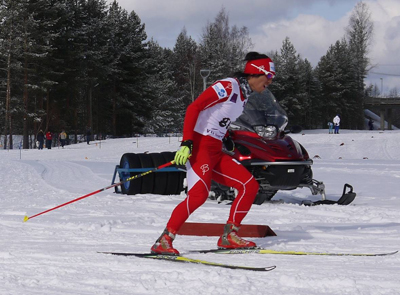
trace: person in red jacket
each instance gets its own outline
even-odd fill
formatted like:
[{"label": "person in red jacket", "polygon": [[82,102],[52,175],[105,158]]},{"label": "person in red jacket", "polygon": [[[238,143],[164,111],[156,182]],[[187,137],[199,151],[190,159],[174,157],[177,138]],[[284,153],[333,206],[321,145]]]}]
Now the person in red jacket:
[{"label": "person in red jacket", "polygon": [[49,130],[46,134],[46,145],[47,149],[51,149],[52,141],[52,134]]},{"label": "person in red jacket", "polygon": [[257,246],[254,242],[245,240],[237,234],[242,221],[247,214],[251,207],[259,188],[259,184],[249,171],[237,161],[222,151],[222,142],[226,141],[231,150],[235,147],[232,140],[227,137],[229,125],[240,116],[250,95],[254,91],[260,93],[271,84],[275,73],[274,63],[267,55],[251,52],[246,55],[245,61],[247,61],[243,72],[236,73],[234,78],[227,78],[216,82],[204,91],[193,103],[188,106],[185,117],[183,131],[183,138],[180,149],[176,153],[174,161],[178,165],[186,165],[188,189],[187,197],[179,204],[174,209],[164,231],[151,248],[151,252],[160,254],[179,255],[179,251],[173,247],[172,243],[177,232],[191,214],[207,200],[209,193],[212,179],[221,184],[235,188],[238,192],[237,196],[231,206],[229,216],[222,235],[217,242],[219,248],[252,248]]}]

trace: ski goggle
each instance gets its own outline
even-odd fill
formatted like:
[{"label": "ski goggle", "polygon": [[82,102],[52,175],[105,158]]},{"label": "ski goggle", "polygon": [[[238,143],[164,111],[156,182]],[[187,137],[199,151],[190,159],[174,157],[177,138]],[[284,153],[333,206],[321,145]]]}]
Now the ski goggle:
[{"label": "ski goggle", "polygon": [[274,77],[275,76],[271,73],[267,73],[269,74],[266,74],[267,79],[273,79]]},{"label": "ski goggle", "polygon": [[266,75],[267,79],[273,79],[275,75],[272,73],[266,70],[265,69],[254,64],[252,64],[250,65],[256,68],[262,72]]}]

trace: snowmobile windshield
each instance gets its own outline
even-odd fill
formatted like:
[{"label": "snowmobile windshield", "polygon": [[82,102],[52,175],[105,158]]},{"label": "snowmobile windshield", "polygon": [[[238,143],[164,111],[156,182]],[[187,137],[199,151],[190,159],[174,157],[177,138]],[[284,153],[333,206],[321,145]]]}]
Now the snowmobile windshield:
[{"label": "snowmobile windshield", "polygon": [[279,104],[273,94],[267,89],[260,93],[255,93],[251,94],[242,114],[236,121],[232,123],[232,129],[245,129],[253,131],[256,131],[257,127],[275,126],[277,130],[284,131],[285,128],[288,122],[288,118],[286,113]]}]

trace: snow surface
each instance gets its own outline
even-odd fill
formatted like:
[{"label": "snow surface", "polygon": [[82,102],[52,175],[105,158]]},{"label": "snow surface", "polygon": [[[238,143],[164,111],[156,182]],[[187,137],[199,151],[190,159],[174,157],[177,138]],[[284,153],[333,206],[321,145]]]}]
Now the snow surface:
[{"label": "snow surface", "polygon": [[[276,269],[270,272],[256,272],[137,258],[130,258],[98,254],[97,251],[147,252],[164,228],[174,206],[184,198],[179,195],[162,196],[149,194],[131,196],[116,194],[110,189],[23,222],[24,215],[33,215],[110,185],[115,168],[123,153],[174,151],[178,148],[180,138],[140,138],[112,139],[89,145],[85,143],[47,150],[0,150],[1,205],[0,210],[0,294],[224,294],[298,294],[302,295],[323,294],[400,294],[400,254],[384,257],[344,257],[310,256],[186,254],[191,257],[216,262],[252,266],[264,266],[277,265]],[[312,196],[308,188],[278,192],[274,199],[282,199],[286,203],[254,205],[243,223],[269,225],[278,236],[253,239],[259,246],[280,250],[332,252],[388,252],[400,249],[400,131],[358,131],[342,130],[340,135],[328,134],[327,130],[310,130],[292,136],[305,146],[313,160],[314,178],[325,182],[328,199],[336,200],[341,196],[344,183],[352,184],[358,196],[350,206],[327,205],[310,207],[299,205],[303,199],[319,200],[319,196]],[[230,206],[209,200],[188,219],[192,222],[226,223]],[[173,245],[183,253],[200,248],[216,248],[217,237],[178,236]]]}]

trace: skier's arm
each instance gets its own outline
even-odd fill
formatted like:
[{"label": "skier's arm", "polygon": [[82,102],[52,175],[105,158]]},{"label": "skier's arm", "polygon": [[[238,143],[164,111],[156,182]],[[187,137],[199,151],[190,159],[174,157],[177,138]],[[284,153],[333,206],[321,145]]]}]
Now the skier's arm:
[{"label": "skier's arm", "polygon": [[184,121],[183,134],[183,141],[188,140],[193,140],[194,129],[199,115],[201,111],[206,109],[214,105],[223,101],[227,100],[228,97],[221,99],[212,87],[209,87],[192,103],[187,108],[185,117]]}]

